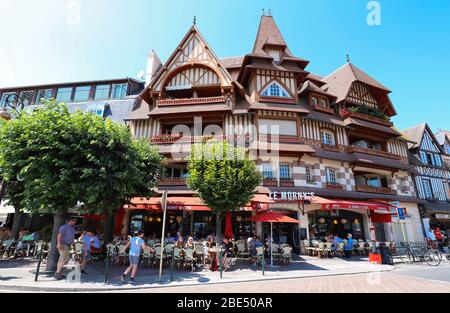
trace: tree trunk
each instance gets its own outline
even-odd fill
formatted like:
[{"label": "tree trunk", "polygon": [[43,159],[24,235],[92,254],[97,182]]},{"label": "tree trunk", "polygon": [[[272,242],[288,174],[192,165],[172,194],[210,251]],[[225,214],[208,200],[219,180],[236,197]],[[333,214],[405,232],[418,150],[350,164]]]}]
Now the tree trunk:
[{"label": "tree trunk", "polygon": [[59,229],[66,221],[66,211],[62,210],[57,210],[54,214],[54,219],[53,226],[51,243],[46,265],[46,271],[48,272],[52,272],[56,271],[57,264],[59,257],[59,253],[57,249],[57,238],[59,230]]},{"label": "tree trunk", "polygon": [[220,245],[222,240],[222,216],[223,216],[222,212],[216,212],[216,240],[218,245]]},{"label": "tree trunk", "polygon": [[115,215],[115,211],[111,211],[109,210],[104,213],[104,214],[103,235],[103,240],[106,244],[112,242],[113,238],[114,225]]},{"label": "tree trunk", "polygon": [[15,239],[16,240],[18,239],[22,221],[23,214],[18,206],[14,206],[15,210],[14,218],[12,227],[11,232],[11,239]]}]

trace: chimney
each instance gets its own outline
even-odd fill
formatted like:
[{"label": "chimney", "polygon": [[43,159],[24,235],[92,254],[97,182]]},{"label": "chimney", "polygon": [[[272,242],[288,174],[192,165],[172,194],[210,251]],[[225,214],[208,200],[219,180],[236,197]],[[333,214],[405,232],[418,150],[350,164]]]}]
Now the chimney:
[{"label": "chimney", "polygon": [[161,68],[162,64],[159,58],[153,49],[152,51],[148,53],[147,63],[147,67],[145,77],[145,86],[148,86],[160,68]]}]

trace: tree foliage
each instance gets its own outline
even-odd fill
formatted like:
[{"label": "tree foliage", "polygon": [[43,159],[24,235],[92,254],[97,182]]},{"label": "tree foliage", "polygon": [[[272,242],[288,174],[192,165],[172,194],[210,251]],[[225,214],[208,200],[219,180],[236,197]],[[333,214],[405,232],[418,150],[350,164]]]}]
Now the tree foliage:
[{"label": "tree foliage", "polygon": [[256,166],[255,162],[249,159],[248,155],[243,148],[237,148],[232,146],[226,142],[211,142],[211,141],[195,147],[192,152],[188,168],[189,170],[189,176],[187,182],[190,189],[197,191],[203,202],[215,212],[233,211],[245,206],[249,203],[253,197],[256,187],[262,182],[262,177]]},{"label": "tree foliage", "polygon": [[33,212],[53,212],[74,207],[81,202],[89,212],[98,213],[116,209],[133,196],[144,196],[152,194],[150,189],[155,186],[161,169],[162,160],[160,155],[146,143],[133,141],[127,127],[102,118],[96,115],[81,111],[70,113],[65,105],[51,101],[31,112],[23,112],[21,116],[2,124],[0,131],[0,167],[6,180],[19,182],[21,186],[13,197],[24,208]]}]

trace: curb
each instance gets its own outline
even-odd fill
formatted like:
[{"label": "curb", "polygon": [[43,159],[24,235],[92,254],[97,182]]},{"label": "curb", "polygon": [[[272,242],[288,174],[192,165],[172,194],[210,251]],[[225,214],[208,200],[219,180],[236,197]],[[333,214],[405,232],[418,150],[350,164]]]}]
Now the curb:
[{"label": "curb", "polygon": [[71,288],[67,287],[46,287],[30,286],[8,285],[0,285],[0,291],[13,290],[17,291],[32,292],[40,291],[41,292],[53,292],[57,293],[68,292],[95,292],[118,291],[147,290],[163,288],[191,287],[195,286],[233,284],[234,283],[245,283],[259,281],[284,280],[301,279],[327,277],[340,276],[356,275],[391,272],[397,269],[394,265],[392,268],[374,271],[351,272],[317,275],[313,275],[285,277],[275,277],[261,276],[261,277],[244,280],[223,281],[199,283],[188,283],[177,285],[154,284],[145,286],[125,287],[109,287],[89,288],[75,287]]}]

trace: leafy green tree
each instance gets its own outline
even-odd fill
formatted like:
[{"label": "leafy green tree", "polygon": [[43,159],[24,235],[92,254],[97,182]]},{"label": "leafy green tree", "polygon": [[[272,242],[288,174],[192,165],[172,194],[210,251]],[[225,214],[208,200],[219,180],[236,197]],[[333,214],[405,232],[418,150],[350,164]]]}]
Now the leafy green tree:
[{"label": "leafy green tree", "polygon": [[189,175],[187,182],[190,189],[196,191],[205,204],[213,210],[216,214],[216,234],[217,238],[221,238],[222,232],[222,220],[224,212],[237,210],[251,202],[254,195],[256,187],[261,183],[262,177],[256,166],[255,162],[249,159],[248,153],[242,148],[236,148],[225,142],[210,141],[202,144],[196,145],[192,150],[188,167],[189,171]]},{"label": "leafy green tree", "polygon": [[78,111],[71,114],[65,105],[50,101],[32,112],[24,112],[18,117],[4,124],[0,129],[0,167],[6,180],[15,181],[17,177],[23,189],[12,197],[19,200],[20,206],[34,213],[49,212],[54,213],[54,220],[52,236],[52,247],[47,264],[47,270],[54,270],[57,261],[56,238],[59,227],[65,222],[68,209],[81,205],[81,211],[88,213],[100,213],[105,214],[104,240],[112,239],[114,213],[133,196],[148,196],[152,193],[151,189],[155,186],[162,168],[162,158],[157,151],[144,142],[133,141],[127,127],[83,111]]}]

